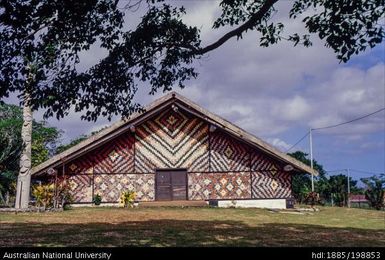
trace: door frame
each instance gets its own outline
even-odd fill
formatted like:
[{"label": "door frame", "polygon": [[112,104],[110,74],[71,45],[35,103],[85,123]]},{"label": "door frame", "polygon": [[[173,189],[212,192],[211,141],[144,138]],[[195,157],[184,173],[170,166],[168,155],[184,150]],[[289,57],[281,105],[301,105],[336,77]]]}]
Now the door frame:
[{"label": "door frame", "polygon": [[[185,200],[188,200],[188,169],[186,168],[156,168],[155,171],[155,186],[154,184],[155,190],[155,197],[154,195],[155,201],[159,201],[157,197],[158,197],[157,192],[157,176],[158,172],[177,172],[181,171],[185,172],[185,180],[186,196]],[[171,187],[171,200],[169,201],[174,201],[174,195],[172,191],[172,174],[170,175]]]}]

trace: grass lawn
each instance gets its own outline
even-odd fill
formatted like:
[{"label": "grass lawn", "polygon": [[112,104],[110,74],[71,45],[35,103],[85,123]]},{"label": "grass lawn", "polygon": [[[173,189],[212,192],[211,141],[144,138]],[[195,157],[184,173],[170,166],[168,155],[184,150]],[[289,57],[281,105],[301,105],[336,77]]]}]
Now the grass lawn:
[{"label": "grass lawn", "polygon": [[6,247],[13,246],[163,246],[385,246],[385,215],[384,211],[357,209],[322,207],[320,211],[304,215],[281,213],[275,213],[262,209],[231,209],[209,208],[139,208],[135,209],[105,208],[77,208],[63,212],[41,213],[0,213],[0,246]]}]

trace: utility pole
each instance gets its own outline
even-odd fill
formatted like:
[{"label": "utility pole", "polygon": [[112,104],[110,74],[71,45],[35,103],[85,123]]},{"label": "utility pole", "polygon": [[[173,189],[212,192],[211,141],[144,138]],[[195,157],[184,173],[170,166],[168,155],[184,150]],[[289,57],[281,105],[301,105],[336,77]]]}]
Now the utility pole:
[{"label": "utility pole", "polygon": [[351,207],[350,202],[350,172],[348,167],[347,172],[347,180],[348,194],[348,198],[347,203],[348,201],[348,205],[349,209]]},{"label": "utility pole", "polygon": [[[310,151],[310,157],[311,169],[313,169],[313,157],[312,140],[312,129],[311,127],[309,131],[309,135]],[[314,192],[314,176],[312,172],[311,174],[311,180],[312,192]]]}]

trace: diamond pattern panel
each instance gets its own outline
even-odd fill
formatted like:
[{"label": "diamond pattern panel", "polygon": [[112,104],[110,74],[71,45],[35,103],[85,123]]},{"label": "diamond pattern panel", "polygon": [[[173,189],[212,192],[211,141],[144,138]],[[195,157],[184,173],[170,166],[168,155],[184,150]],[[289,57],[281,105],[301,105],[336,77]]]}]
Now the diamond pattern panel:
[{"label": "diamond pattern panel", "polygon": [[210,151],[211,159],[210,163],[211,171],[217,172],[230,171],[245,171],[249,170],[250,159],[249,147],[233,138],[227,134],[218,130],[210,134]]},{"label": "diamond pattern panel", "polygon": [[65,165],[65,171],[67,175],[82,174],[92,174],[93,172],[93,167],[94,163],[93,161],[93,157],[91,153],[84,155],[70,162]]},{"label": "diamond pattern panel", "polygon": [[73,175],[68,178],[71,188],[71,194],[75,203],[84,202],[91,202],[92,200],[92,176],[88,175]]},{"label": "diamond pattern panel", "polygon": [[134,190],[137,194],[137,200],[142,201],[150,201],[154,200],[155,193],[154,186],[154,174],[102,174],[100,175],[95,175],[95,187],[94,194],[100,194],[103,202],[119,202],[120,196],[122,191],[129,190]]},{"label": "diamond pattern panel", "polygon": [[95,166],[95,173],[130,173],[134,171],[134,136],[130,133],[125,133],[98,149],[94,152]]},{"label": "diamond pattern panel", "polygon": [[188,195],[190,200],[224,199],[236,199],[249,198],[251,197],[250,182],[250,173],[242,172],[231,172],[227,173],[188,173]]},{"label": "diamond pattern panel", "polygon": [[99,148],[84,155],[66,164],[66,174],[81,174],[104,173],[131,173],[134,169],[134,138],[132,134],[128,133],[126,133],[103,145]]}]

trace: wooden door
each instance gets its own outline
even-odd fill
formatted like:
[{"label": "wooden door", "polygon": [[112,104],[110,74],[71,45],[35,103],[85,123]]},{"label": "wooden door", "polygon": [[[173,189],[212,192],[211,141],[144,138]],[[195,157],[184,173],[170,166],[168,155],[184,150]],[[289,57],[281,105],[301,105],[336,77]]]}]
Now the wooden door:
[{"label": "wooden door", "polygon": [[166,200],[172,200],[171,185],[171,172],[165,171],[159,171],[157,172],[156,173],[156,200],[162,201]]},{"label": "wooden door", "polygon": [[160,170],[156,172],[156,200],[160,201],[175,200],[187,200],[187,170]]}]

